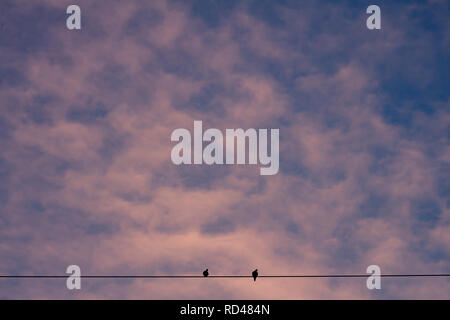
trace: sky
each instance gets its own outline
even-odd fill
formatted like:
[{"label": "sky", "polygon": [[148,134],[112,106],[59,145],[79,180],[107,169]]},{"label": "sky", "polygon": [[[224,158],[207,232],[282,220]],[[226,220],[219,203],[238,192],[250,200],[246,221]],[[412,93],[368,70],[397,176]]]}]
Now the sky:
[{"label": "sky", "polygon": [[[0,275],[64,275],[68,265],[79,265],[83,274],[200,275],[206,267],[212,275],[249,275],[256,267],[261,275],[322,274],[365,274],[368,265],[379,265],[382,273],[450,273],[450,151],[449,58],[450,32],[448,1],[210,1],[120,1],[0,0]],[[82,279],[82,290],[67,290],[64,279],[0,279],[0,299],[450,299],[450,278],[382,278],[381,290],[367,290],[365,278],[337,279],[208,279]],[[194,120],[203,121],[203,128],[278,128],[280,133],[280,169],[276,175],[260,176],[259,165],[173,165],[170,156],[174,143],[169,139],[176,128],[193,129]],[[81,7],[81,30],[66,29],[66,7],[72,3]],[[381,30],[368,30],[366,8],[373,3],[381,8]]]}]

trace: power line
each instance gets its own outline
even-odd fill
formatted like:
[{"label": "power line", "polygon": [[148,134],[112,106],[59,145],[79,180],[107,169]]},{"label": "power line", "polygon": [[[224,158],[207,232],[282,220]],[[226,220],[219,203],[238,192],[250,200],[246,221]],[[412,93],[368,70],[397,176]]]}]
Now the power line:
[{"label": "power line", "polygon": [[[80,278],[114,279],[163,279],[180,278],[185,279],[228,278],[251,278],[254,276],[248,275],[211,275],[207,277],[199,275],[79,275]],[[259,275],[258,278],[366,278],[372,275],[370,274],[313,274],[309,275]],[[71,276],[70,274],[66,275],[0,275],[0,279],[4,279],[41,278],[55,279],[60,278],[67,278]],[[450,273],[442,273],[440,274],[382,274],[379,276],[385,278],[389,277],[391,278],[424,277],[450,277]]]}]

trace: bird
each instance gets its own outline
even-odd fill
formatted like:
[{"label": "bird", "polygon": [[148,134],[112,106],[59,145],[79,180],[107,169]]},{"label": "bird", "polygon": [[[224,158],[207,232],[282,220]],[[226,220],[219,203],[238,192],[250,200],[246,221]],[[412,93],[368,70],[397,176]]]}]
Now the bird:
[{"label": "bird", "polygon": [[255,269],[252,273],[252,275],[255,282],[258,276],[258,269]]},{"label": "bird", "polygon": [[203,271],[203,275],[204,277],[208,277],[209,275],[208,269],[207,269]]}]

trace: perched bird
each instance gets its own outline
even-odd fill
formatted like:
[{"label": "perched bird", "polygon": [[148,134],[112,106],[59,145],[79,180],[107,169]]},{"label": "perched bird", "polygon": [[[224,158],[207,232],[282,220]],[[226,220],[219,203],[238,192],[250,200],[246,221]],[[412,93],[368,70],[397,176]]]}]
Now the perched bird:
[{"label": "perched bird", "polygon": [[258,276],[258,269],[255,269],[252,273],[252,275],[254,279],[255,282]]},{"label": "perched bird", "polygon": [[204,277],[208,277],[209,273],[207,268],[206,270],[203,271],[203,275]]}]

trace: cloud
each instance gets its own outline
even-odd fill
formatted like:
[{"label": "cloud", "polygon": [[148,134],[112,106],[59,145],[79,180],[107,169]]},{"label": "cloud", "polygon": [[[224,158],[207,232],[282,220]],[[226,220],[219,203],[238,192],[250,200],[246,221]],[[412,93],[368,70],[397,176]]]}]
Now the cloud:
[{"label": "cloud", "polygon": [[[335,4],[318,7],[314,1],[303,6],[270,4],[256,8],[247,2],[226,9],[226,18],[217,11],[199,10],[191,3],[156,1],[146,4],[138,2],[82,2],[82,31],[66,31],[64,4],[51,0],[37,5],[25,1],[7,2],[7,27],[15,30],[1,37],[0,102],[0,198],[3,204],[0,217],[0,274],[63,274],[68,264],[79,264],[84,274],[199,274],[207,266],[212,274],[248,274],[256,267],[264,274],[364,273],[369,264],[378,264],[385,273],[438,273],[449,271],[448,221],[449,114],[448,93],[441,57],[448,49],[448,29],[439,4],[390,5],[384,10],[382,33],[372,33],[365,28],[365,13],[361,8]],[[421,279],[383,279],[382,292],[367,291],[364,279],[262,279],[255,284],[241,279],[223,280],[88,280],[79,293],[66,290],[63,281],[51,280],[39,282],[5,281],[0,290],[0,298],[10,298],[299,299],[322,298],[449,298],[450,286],[447,280]],[[170,133],[177,128],[192,128],[194,120],[202,120],[205,128],[280,128],[280,172],[274,176],[259,176],[259,166],[174,166],[170,160]],[[434,27],[426,26],[430,18],[436,18]],[[213,23],[207,13],[221,17]],[[26,36],[18,30],[31,30]]]}]

